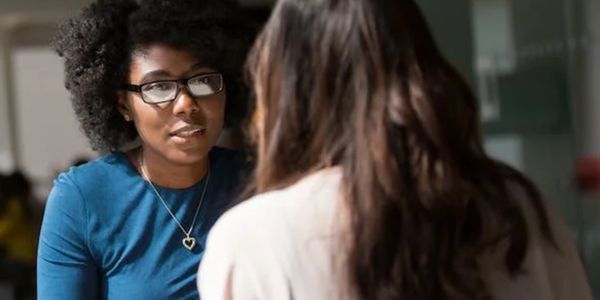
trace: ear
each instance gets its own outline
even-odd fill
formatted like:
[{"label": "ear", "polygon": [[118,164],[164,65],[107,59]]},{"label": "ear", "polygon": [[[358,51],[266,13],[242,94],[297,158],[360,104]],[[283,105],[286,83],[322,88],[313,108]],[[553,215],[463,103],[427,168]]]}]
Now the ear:
[{"label": "ear", "polygon": [[117,95],[118,100],[117,107],[119,111],[123,116],[126,121],[131,121],[133,118],[132,111],[128,100],[127,93],[123,91],[119,91],[118,90]]}]

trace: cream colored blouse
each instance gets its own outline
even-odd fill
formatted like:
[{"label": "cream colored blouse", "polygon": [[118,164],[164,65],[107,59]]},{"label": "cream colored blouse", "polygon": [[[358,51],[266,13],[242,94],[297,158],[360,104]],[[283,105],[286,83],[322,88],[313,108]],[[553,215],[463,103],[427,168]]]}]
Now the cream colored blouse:
[{"label": "cream colored blouse", "polygon": [[[355,298],[344,293],[343,247],[339,244],[341,231],[337,225],[340,213],[339,189],[342,170],[334,168],[317,172],[284,189],[259,195],[235,207],[222,216],[210,232],[204,257],[200,266],[198,277],[198,286],[202,300],[239,300],[262,299],[267,300],[304,299],[311,300],[350,299]],[[530,237],[529,250],[524,262],[525,273],[513,279],[498,267],[501,255],[491,255],[482,263],[488,284],[496,300],[592,300],[590,289],[574,244],[568,230],[554,213],[548,210],[550,225],[561,251],[554,249],[542,236],[536,224],[536,215],[530,207],[524,204],[523,209],[529,223]]]}]

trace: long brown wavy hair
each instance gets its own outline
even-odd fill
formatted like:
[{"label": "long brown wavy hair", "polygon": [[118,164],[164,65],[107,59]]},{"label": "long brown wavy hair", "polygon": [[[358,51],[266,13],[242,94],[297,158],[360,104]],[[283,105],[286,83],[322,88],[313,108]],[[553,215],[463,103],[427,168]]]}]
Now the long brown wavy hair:
[{"label": "long brown wavy hair", "polygon": [[[534,186],[519,172],[490,158],[483,149],[477,102],[465,81],[441,55],[414,0],[280,0],[258,39],[248,61],[248,67],[256,98],[255,129],[257,140],[257,158],[253,183],[254,193],[260,193],[288,186],[308,174],[327,167],[340,166],[343,171],[342,194],[350,213],[351,241],[347,259],[348,275],[346,282],[359,299],[491,299],[491,293],[485,282],[478,262],[484,253],[503,241],[507,244],[502,267],[514,277],[519,273],[528,248],[527,224],[519,201],[528,200],[537,212],[540,227],[549,242],[553,242],[541,198]],[[526,197],[515,197],[515,188],[525,191]]]}]

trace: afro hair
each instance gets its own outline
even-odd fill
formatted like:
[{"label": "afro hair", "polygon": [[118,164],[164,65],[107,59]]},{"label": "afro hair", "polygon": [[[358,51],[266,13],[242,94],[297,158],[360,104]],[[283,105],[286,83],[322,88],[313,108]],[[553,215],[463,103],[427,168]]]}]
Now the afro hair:
[{"label": "afro hair", "polygon": [[71,95],[72,105],[82,130],[88,138],[93,149],[101,151],[116,151],[125,144],[135,140],[138,135],[134,125],[124,120],[118,110],[117,91],[124,85],[128,74],[131,57],[135,52],[155,43],[160,43],[189,52],[223,74],[226,83],[227,95],[225,126],[238,126],[247,111],[248,89],[243,80],[243,64],[256,30],[252,23],[234,1],[225,0],[143,0],[139,3],[132,0],[98,0],[82,10],[79,15],[61,24],[53,45],[65,64],[65,86]]}]

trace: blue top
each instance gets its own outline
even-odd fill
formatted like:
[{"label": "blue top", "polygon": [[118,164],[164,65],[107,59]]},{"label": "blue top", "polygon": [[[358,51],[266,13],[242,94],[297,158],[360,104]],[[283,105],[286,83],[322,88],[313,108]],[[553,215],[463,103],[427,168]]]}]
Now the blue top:
[{"label": "blue top", "polygon": [[[37,265],[38,300],[57,299],[199,299],[195,283],[197,269],[205,248],[206,235],[213,224],[234,198],[233,191],[237,191],[244,160],[238,152],[214,147],[209,155],[211,174],[205,197],[192,234],[197,240],[197,245],[190,251],[181,244],[185,236],[147,183],[139,174],[124,153],[114,153],[97,159],[60,175],[55,181],[47,202],[40,236]],[[156,186],[160,194],[187,231],[189,229],[205,183],[205,178],[192,187],[184,189],[169,189]]]}]

